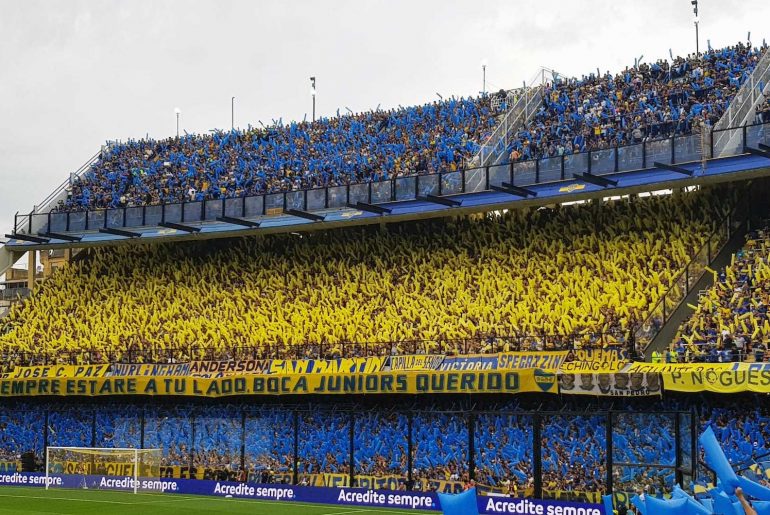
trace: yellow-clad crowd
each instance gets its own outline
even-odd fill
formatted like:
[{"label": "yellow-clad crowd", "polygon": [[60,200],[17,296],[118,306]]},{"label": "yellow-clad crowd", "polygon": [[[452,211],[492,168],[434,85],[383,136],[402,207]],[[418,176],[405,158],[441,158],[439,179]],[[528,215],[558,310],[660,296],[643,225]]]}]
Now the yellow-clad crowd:
[{"label": "yellow-clad crowd", "polygon": [[770,317],[767,310],[770,305],[770,229],[748,232],[746,246],[733,256],[730,264],[720,271],[710,270],[714,275],[715,283],[700,298],[693,314],[682,324],[670,349],[657,360],[672,362],[686,361],[691,362],[730,362],[738,360],[764,361],[770,341]]},{"label": "yellow-clad crowd", "polygon": [[[50,278],[31,299],[13,309],[0,326],[0,352],[31,352],[88,349],[120,351],[154,348],[175,349],[203,348],[227,357],[233,347],[284,347],[294,344],[322,344],[338,353],[341,342],[400,342],[414,340],[436,342],[465,338],[483,339],[511,335],[569,335],[577,343],[588,340],[588,333],[611,333],[619,340],[646,315],[730,207],[725,195],[703,191],[667,196],[492,214],[485,216],[323,232],[177,244],[96,249]],[[402,347],[388,344],[387,352],[405,351]],[[179,358],[199,357],[180,350]],[[429,342],[422,352],[436,351]]]}]

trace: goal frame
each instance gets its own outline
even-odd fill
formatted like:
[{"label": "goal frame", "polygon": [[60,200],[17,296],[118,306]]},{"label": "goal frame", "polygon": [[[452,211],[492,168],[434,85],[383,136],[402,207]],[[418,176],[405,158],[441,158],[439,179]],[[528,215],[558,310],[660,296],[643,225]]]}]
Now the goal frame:
[{"label": "goal frame", "polygon": [[62,446],[47,446],[45,460],[45,490],[49,490],[50,483],[49,479],[50,475],[50,470],[49,466],[50,460],[50,450],[71,451],[75,452],[80,451],[87,451],[96,452],[103,451],[107,454],[112,451],[116,451],[122,453],[133,453],[133,493],[138,494],[138,485],[139,455],[149,451],[162,452],[162,449],[156,448],[109,448]]}]

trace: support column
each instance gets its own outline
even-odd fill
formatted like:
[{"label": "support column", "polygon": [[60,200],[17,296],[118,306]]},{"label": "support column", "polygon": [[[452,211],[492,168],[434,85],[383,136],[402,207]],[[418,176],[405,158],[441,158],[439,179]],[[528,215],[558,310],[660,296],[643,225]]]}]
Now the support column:
[{"label": "support column", "polygon": [[468,416],[468,441],[469,463],[469,479],[475,480],[475,433],[475,416],[473,412],[470,412]]},{"label": "support column", "polygon": [[533,439],[532,443],[533,451],[533,465],[534,487],[534,498],[539,499],[543,499],[542,480],[542,446],[541,433],[543,420],[540,413],[535,413],[533,416]]},{"label": "support column", "polygon": [[407,414],[407,466],[408,469],[407,474],[407,490],[414,490],[413,465],[413,441],[412,437],[413,431],[413,412],[409,411]]},{"label": "support column", "polygon": [[293,413],[293,460],[292,481],[294,485],[299,484],[299,459],[298,455],[299,443],[299,415],[296,409]]},{"label": "support column", "polygon": [[37,250],[31,250],[27,252],[28,256],[28,288],[32,291],[34,291],[36,281],[35,280],[36,276],[37,260]]},{"label": "support column", "polygon": [[351,411],[349,415],[349,487],[354,487],[355,483],[355,416],[355,412]]},{"label": "support column", "polygon": [[614,494],[613,475],[613,425],[614,421],[613,412],[609,410],[606,420],[606,461],[607,468],[606,485],[606,492],[609,496]]}]

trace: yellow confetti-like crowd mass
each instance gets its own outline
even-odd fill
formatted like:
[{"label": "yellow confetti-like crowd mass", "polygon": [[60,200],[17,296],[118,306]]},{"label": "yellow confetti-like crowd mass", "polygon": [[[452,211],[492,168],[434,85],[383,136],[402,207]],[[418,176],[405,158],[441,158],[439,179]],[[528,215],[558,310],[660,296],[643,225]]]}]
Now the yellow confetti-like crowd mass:
[{"label": "yellow confetti-like crowd mass", "polygon": [[305,343],[374,342],[467,338],[485,335],[584,335],[590,332],[619,332],[627,330],[634,319],[641,321],[729,208],[728,201],[708,191],[611,203],[514,212],[474,219],[432,221],[310,234],[91,250],[90,255],[53,275],[33,298],[12,310],[0,330],[0,349],[22,351],[89,349],[115,350],[200,346],[220,352],[233,347]]},{"label": "yellow confetti-like crowd mass", "polygon": [[695,311],[680,327],[674,342],[684,341],[686,357],[688,361],[705,354],[702,344],[709,342],[722,350],[725,330],[731,339],[742,336],[755,343],[770,344],[770,318],[766,309],[770,301],[770,231],[765,229],[751,235],[743,249],[731,257],[731,263],[725,267],[722,277],[717,271],[706,266],[706,270],[714,275],[715,282],[700,298],[697,306],[689,305]]}]

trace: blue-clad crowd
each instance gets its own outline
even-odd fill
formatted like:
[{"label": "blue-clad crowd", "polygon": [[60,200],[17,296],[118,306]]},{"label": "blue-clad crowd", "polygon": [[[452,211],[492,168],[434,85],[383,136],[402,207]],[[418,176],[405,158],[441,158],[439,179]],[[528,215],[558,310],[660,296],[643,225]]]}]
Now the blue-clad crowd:
[{"label": "blue-clad crowd", "polygon": [[[159,141],[148,139],[109,144],[89,170],[71,182],[66,198],[55,209],[69,211],[227,198],[329,186],[382,181],[401,176],[461,169],[486,141],[501,117],[491,105],[490,95],[477,98],[450,99],[424,105],[324,118],[314,122],[275,122],[271,127],[178,137]],[[513,138],[505,151],[513,161],[583,152],[700,131],[718,120],[743,82],[748,78],[764,50],[739,43],[735,46],[629,68],[618,74],[589,75],[579,79],[558,78],[544,89],[543,103],[532,121]],[[757,116],[764,118],[766,110],[760,109]]]},{"label": "blue-clad crowd", "polygon": [[144,140],[110,144],[89,170],[70,185],[68,198],[58,206],[59,210],[129,206],[236,197],[354,183],[383,181],[400,176],[458,170],[477,150],[480,142],[491,133],[495,120],[489,96],[478,98],[451,99],[419,106],[325,118],[312,123],[306,122],[278,123],[271,128],[224,132],[220,131],[207,135],[187,135],[162,141]]},{"label": "blue-clad crowd", "polygon": [[582,78],[557,80],[545,90],[543,105],[530,123],[518,133],[508,147],[510,159],[514,161],[557,156],[638,143],[644,141],[701,131],[717,122],[742,84],[751,74],[765,48],[757,49],[740,43],[734,46],[677,59],[670,63],[664,60],[627,69],[617,74],[590,75]]},{"label": "blue-clad crowd", "polygon": [[[295,419],[298,424],[298,478],[303,482],[312,481],[311,476],[326,473],[347,476],[350,472],[351,422],[355,475],[364,476],[408,478],[409,414],[385,409],[336,410],[310,407],[294,408],[279,406],[246,407],[237,405],[197,406],[182,404],[162,406],[107,405],[95,408],[35,405],[0,409],[0,460],[7,471],[28,450],[42,458],[45,444],[61,446],[140,447],[162,449],[161,466],[205,469],[230,478],[238,477],[242,466],[251,481],[291,481],[293,471]],[[473,441],[476,483],[522,495],[533,483],[533,416],[526,414],[483,412],[476,414],[427,410],[412,413],[412,475],[417,489],[441,481],[469,482],[470,446]],[[542,471],[543,488],[550,491],[595,492],[606,489],[607,445],[606,419],[602,416],[553,413],[541,417]],[[627,491],[664,490],[673,486],[676,457],[675,413],[617,412],[612,424],[614,489]],[[732,465],[743,468],[761,459],[770,452],[770,412],[765,408],[742,408],[705,404],[701,410],[700,428],[712,426]]]}]

